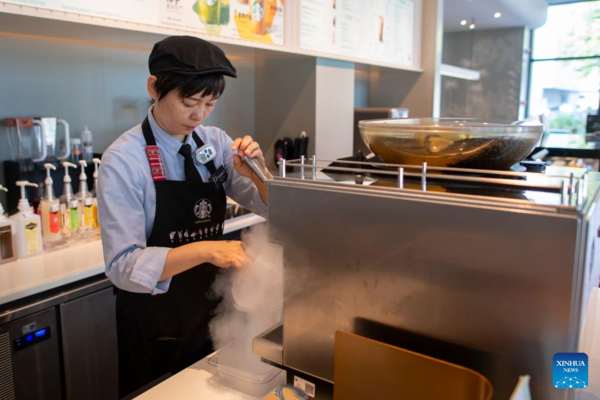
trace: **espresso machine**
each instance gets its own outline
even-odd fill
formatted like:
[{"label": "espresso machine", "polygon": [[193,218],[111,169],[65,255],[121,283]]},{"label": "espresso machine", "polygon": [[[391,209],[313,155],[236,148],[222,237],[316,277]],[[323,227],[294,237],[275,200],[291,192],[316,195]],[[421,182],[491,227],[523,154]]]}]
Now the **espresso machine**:
[{"label": "espresso machine", "polygon": [[[533,399],[560,400],[576,398],[576,391],[555,389],[552,376],[553,357],[556,353],[589,351],[593,340],[600,271],[600,173],[572,168],[549,168],[541,172],[446,167],[375,162],[376,157],[366,161],[313,159],[281,160],[280,176],[268,182],[270,237],[284,248],[284,301],[282,323],[254,338],[253,349],[263,360],[288,370],[288,378],[312,382],[315,398],[330,398],[334,389],[335,337],[337,331],[349,332],[472,369],[486,377],[493,385],[495,399],[508,400],[521,375],[529,375]],[[298,172],[288,174],[285,166],[294,166]]]}]

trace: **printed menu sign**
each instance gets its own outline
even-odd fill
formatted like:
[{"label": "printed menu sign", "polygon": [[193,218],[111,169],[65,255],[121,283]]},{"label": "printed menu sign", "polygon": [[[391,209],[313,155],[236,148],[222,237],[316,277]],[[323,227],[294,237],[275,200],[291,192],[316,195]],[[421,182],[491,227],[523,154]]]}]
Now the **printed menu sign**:
[{"label": "printed menu sign", "polygon": [[80,0],[6,0],[5,2],[32,6],[73,13],[134,22],[150,24],[156,24],[157,18],[156,11],[157,9],[156,0],[130,0],[126,1],[118,0],[104,0],[100,1]]},{"label": "printed menu sign", "polygon": [[159,9],[160,25],[198,31],[226,37],[237,38],[280,45],[284,45],[284,0],[160,0],[162,9]]},{"label": "printed menu sign", "polygon": [[100,1],[82,0],[6,0],[6,2],[112,19],[128,21],[165,27],[170,27],[232,38],[236,38],[280,45],[284,45],[284,0],[125,0],[104,0]]},{"label": "printed menu sign", "polygon": [[414,0],[301,0],[301,48],[311,50],[403,65],[413,64]]}]

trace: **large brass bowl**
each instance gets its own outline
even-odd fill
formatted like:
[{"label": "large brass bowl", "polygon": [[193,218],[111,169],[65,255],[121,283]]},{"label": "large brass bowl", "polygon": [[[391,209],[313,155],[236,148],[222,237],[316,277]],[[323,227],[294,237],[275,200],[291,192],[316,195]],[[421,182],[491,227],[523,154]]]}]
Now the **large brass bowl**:
[{"label": "large brass bowl", "polygon": [[368,148],[384,162],[398,164],[419,165],[426,161],[431,166],[463,168],[507,170],[527,156],[535,147],[543,132],[543,125],[535,123],[518,124],[485,122],[467,119],[433,118],[424,118],[420,119],[385,119],[359,121],[359,127],[362,138]]}]

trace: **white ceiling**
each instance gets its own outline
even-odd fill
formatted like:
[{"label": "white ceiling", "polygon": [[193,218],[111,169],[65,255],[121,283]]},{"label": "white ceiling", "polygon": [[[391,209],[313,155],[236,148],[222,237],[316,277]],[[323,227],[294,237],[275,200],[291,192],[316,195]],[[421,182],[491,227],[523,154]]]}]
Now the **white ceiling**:
[{"label": "white ceiling", "polygon": [[[473,18],[477,29],[491,29],[526,26],[533,29],[541,26],[545,23],[548,4],[548,0],[444,0],[444,32],[469,31],[469,26]],[[500,12],[503,15],[499,18],[493,17],[496,12]],[[461,20],[467,20],[468,24],[464,26],[460,25]],[[560,0],[549,0],[556,3]]]}]

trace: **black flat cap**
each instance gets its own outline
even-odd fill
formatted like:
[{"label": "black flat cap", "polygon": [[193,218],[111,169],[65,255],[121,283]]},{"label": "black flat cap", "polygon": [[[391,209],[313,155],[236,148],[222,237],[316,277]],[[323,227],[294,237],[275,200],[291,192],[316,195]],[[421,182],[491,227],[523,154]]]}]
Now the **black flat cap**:
[{"label": "black flat cap", "polygon": [[213,44],[199,38],[190,36],[170,36],[155,44],[149,58],[149,69],[151,75],[157,75],[168,72],[186,75],[201,75],[211,73],[217,73],[236,78],[237,76],[236,70],[220,48]]}]

